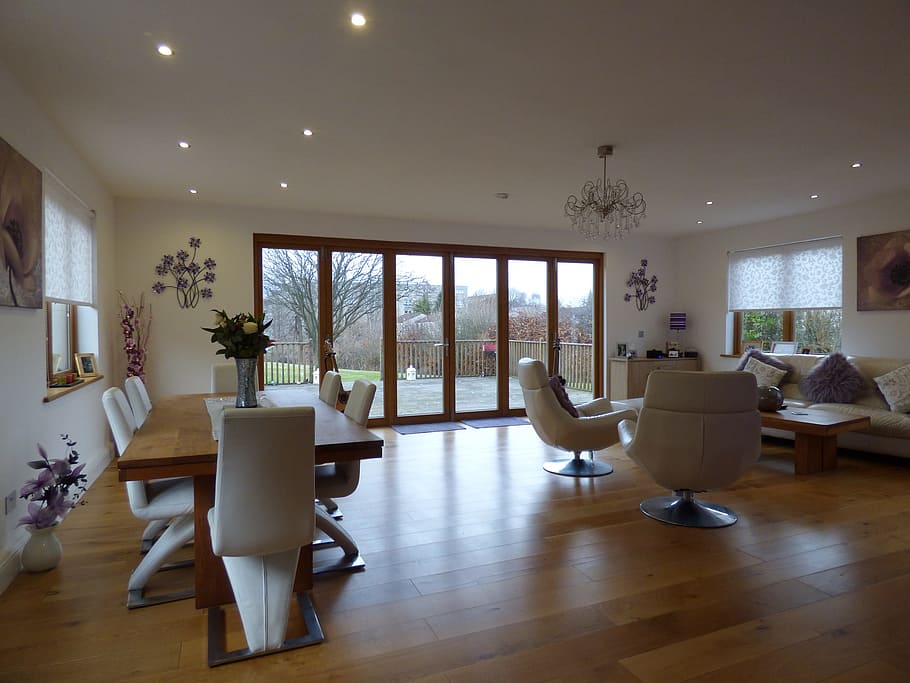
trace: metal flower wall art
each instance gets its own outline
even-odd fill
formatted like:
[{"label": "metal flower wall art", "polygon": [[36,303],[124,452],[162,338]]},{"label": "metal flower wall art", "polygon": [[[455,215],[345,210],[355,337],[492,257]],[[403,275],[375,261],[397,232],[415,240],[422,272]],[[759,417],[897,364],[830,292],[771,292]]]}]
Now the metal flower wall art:
[{"label": "metal flower wall art", "polygon": [[634,300],[638,310],[643,311],[647,309],[649,305],[656,302],[656,298],[654,294],[657,290],[658,277],[653,274],[649,279],[646,274],[646,270],[648,263],[647,259],[641,259],[639,268],[631,273],[629,278],[626,284],[630,289],[634,288],[634,294],[626,292],[623,299],[627,302]]},{"label": "metal flower wall art", "polygon": [[167,284],[160,280],[153,283],[152,290],[157,294],[162,294],[168,289],[174,289],[179,308],[195,308],[201,299],[210,299],[213,293],[210,286],[215,280],[215,260],[206,257],[201,266],[197,261],[197,256],[202,240],[195,237],[190,237],[189,246],[192,250],[192,255],[185,249],[178,250],[175,255],[165,254],[155,270],[157,275],[162,278],[172,278],[173,284]]}]

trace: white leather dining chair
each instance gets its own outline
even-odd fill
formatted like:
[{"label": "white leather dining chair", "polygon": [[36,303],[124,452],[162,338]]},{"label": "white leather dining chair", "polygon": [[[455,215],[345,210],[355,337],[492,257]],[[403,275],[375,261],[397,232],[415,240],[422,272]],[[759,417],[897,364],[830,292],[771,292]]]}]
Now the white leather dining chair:
[{"label": "white leather dining chair", "polygon": [[142,426],[152,408],[152,405],[143,380],[137,376],[131,376],[126,379],[124,386],[128,401],[136,422],[137,428]]},{"label": "white leather dining chair", "polygon": [[[316,505],[316,527],[328,536],[328,540],[314,542],[314,551],[340,547],[344,556],[332,563],[322,563],[314,567],[314,573],[323,573],[333,571],[359,569],[365,566],[357,545],[352,536],[339,523],[340,517]],[[320,503],[351,495],[358,487],[360,476],[360,460],[349,462],[339,462],[317,465],[315,472],[315,489],[317,498]],[[365,380],[359,379],[354,382],[344,413],[347,418],[362,426],[367,424],[371,407],[376,393],[376,385]]]},{"label": "white leather dining chair", "polygon": [[329,405],[334,407],[336,404],[341,385],[340,373],[329,370],[324,373],[320,379],[319,394],[320,400]]},{"label": "white leather dining chair", "polygon": [[248,648],[225,652],[224,612],[220,606],[209,608],[209,666],[215,666],[262,654],[310,645],[323,641],[323,633],[307,593],[297,593],[297,602],[308,631],[304,636],[286,640],[290,601],[301,548],[312,543],[314,532],[313,504],[306,502],[314,500],[315,421],[313,407],[285,407],[248,409],[226,408],[217,458],[214,507],[207,512],[213,553],[222,558],[236,601]]},{"label": "white leather dining chair", "polygon": [[236,364],[233,360],[229,362],[221,362],[212,364],[211,369],[211,392],[220,394],[227,393],[236,393],[237,389],[237,373]]},{"label": "white leather dining chair", "polygon": [[[127,481],[126,487],[131,512],[138,518],[150,522],[164,522],[167,526],[158,538],[153,543],[132,573],[128,582],[127,607],[131,609],[189,598],[195,593],[192,589],[163,595],[149,596],[144,593],[148,582],[157,571],[192,565],[191,560],[168,564],[167,560],[181,547],[192,540],[194,535],[193,503],[193,483],[190,477],[175,478],[143,481]],[[135,425],[127,399],[123,391],[116,387],[111,387],[102,394],[102,404],[113,435],[118,455],[125,451],[135,433]]]}]

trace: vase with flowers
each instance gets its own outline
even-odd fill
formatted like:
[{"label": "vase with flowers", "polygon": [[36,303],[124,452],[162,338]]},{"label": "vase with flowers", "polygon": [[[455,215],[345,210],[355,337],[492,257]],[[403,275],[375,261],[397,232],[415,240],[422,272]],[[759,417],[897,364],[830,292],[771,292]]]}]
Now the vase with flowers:
[{"label": "vase with flowers", "polygon": [[66,445],[66,457],[61,459],[50,459],[42,446],[38,444],[40,459],[28,462],[29,467],[39,471],[35,478],[26,482],[20,491],[19,497],[28,501],[27,514],[18,521],[18,525],[25,525],[31,536],[23,548],[21,560],[24,569],[31,572],[43,571],[57,567],[62,553],[62,547],[54,532],[60,520],[74,507],[77,500],[86,490],[85,484],[87,477],[82,472],[85,464],[77,464],[79,455],[75,449],[76,443],[65,433],[60,436]]},{"label": "vase with flowers", "polygon": [[273,343],[265,332],[273,321],[264,322],[264,314],[256,316],[251,313],[241,313],[230,317],[224,310],[213,310],[215,317],[215,327],[201,329],[211,333],[211,342],[220,344],[223,348],[217,350],[215,355],[222,355],[227,359],[234,358],[237,365],[238,389],[235,403],[236,407],[257,407],[256,392],[257,385],[255,375],[260,354]]}]

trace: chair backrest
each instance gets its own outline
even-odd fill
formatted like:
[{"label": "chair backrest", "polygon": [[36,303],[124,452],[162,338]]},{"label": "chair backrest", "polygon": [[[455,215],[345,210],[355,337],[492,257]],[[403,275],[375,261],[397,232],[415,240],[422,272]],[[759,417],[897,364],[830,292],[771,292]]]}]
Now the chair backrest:
[{"label": "chair backrest", "polygon": [[237,374],[236,363],[232,361],[211,364],[211,393],[236,393],[237,389]]},{"label": "chair backrest", "polygon": [[102,397],[103,408],[113,435],[118,456],[123,454],[137,428],[134,417],[126,396],[122,390],[117,387],[111,387],[103,392]]},{"label": "chair backrest", "polygon": [[648,470],[657,483],[671,489],[707,490],[727,486],[735,480],[759,458],[761,447],[761,418],[757,407],[758,397],[755,375],[745,372],[695,372],[657,370],[649,375],[633,443],[627,451],[631,457]]},{"label": "chair backrest", "polygon": [[560,404],[551,386],[545,365],[539,360],[528,358],[519,359],[518,376],[523,395],[528,418],[541,440],[552,446],[564,448],[565,434],[575,429],[577,424],[577,418],[572,417]]},{"label": "chair backrest", "polygon": [[315,442],[314,410],[311,406],[281,408],[226,408],[217,459],[214,513],[215,522],[212,543],[214,554],[221,556],[245,556],[269,554],[304,546],[312,542],[314,531],[314,476]]},{"label": "chair backrest", "polygon": [[357,379],[354,383],[344,411],[345,416],[364,427],[367,422],[376,391],[376,384],[362,379]]},{"label": "chair backrest", "polygon": [[320,380],[319,397],[321,401],[334,407],[336,404],[341,385],[341,381],[340,374],[334,371],[329,370],[324,373]]},{"label": "chair backrest", "polygon": [[130,376],[125,381],[125,391],[137,425],[137,428],[142,426],[152,408],[150,399],[143,381],[139,376]]}]

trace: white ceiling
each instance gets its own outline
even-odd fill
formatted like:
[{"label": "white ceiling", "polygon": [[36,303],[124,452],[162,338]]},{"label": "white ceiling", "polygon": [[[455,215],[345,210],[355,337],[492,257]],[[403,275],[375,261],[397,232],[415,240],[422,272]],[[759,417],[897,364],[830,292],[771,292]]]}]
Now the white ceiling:
[{"label": "white ceiling", "polygon": [[[910,4],[905,0],[339,0],[3,0],[0,4],[0,58],[63,130],[116,196],[187,199],[187,188],[198,187],[197,201],[568,230],[562,207],[568,195],[602,172],[597,145],[616,146],[607,171],[644,194],[649,207],[640,234],[677,234],[773,219],[910,188],[910,53],[905,42],[910,26]],[[354,8],[368,16],[366,29],[355,30],[347,19]],[[155,54],[160,41],[175,48],[170,60]],[[189,152],[177,149],[178,138],[192,142]],[[300,134],[305,126],[316,131],[311,139]]]}]

